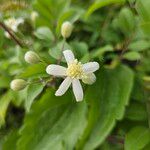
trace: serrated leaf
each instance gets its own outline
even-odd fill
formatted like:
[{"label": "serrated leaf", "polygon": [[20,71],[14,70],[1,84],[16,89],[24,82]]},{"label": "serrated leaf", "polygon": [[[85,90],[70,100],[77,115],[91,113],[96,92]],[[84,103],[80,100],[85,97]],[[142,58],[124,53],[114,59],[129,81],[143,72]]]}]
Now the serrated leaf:
[{"label": "serrated leaf", "polygon": [[54,150],[73,149],[77,141],[83,132],[84,129],[86,124],[86,117],[87,107],[85,103],[86,102],[76,103],[72,103],[71,101],[72,97],[70,94],[66,94],[62,97],[58,97],[54,96],[54,91],[53,93],[52,89],[48,89],[43,96],[38,102],[34,103],[32,109],[30,113],[26,115],[24,122],[24,124],[21,131],[21,136],[19,141],[17,145],[17,149],[20,150],[27,150],[25,149],[32,150],[47,150],[52,149]]},{"label": "serrated leaf", "polygon": [[106,69],[101,69],[97,76],[97,80],[95,84],[93,86],[89,87],[87,91],[86,92],[86,98],[85,98],[89,105],[90,110],[89,111],[88,125],[83,135],[81,140],[78,145],[78,149],[89,150],[94,149],[100,145],[105,139],[111,131],[113,128],[116,122],[116,120],[121,120],[124,114],[125,108],[125,107],[128,103],[131,91],[133,84],[133,73],[128,67],[124,66],[120,66],[115,69],[108,70]]},{"label": "serrated leaf", "polygon": [[131,60],[132,61],[141,59],[141,55],[137,52],[136,52],[130,51],[132,52],[126,52],[123,56],[124,59]]},{"label": "serrated leaf", "polygon": [[149,129],[145,127],[139,126],[140,127],[135,127],[128,132],[125,138],[125,150],[140,150],[144,148],[150,141],[150,131]]},{"label": "serrated leaf", "polygon": [[32,84],[28,86],[27,92],[27,96],[25,102],[25,107],[27,112],[29,112],[31,106],[34,100],[42,91],[44,87],[45,86],[41,83],[35,83],[37,84]]}]

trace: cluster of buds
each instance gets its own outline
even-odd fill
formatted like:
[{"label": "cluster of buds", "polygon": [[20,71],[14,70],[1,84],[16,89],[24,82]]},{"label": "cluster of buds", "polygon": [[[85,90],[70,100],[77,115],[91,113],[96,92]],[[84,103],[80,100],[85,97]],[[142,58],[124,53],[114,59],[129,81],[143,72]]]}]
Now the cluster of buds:
[{"label": "cluster of buds", "polygon": [[[39,56],[36,52],[32,51],[27,51],[24,56],[24,59],[27,63],[32,64],[36,64],[42,62],[41,58]],[[16,79],[12,80],[10,84],[10,88],[15,91],[19,91],[24,89],[28,84],[28,82],[22,79]],[[65,39],[69,38],[71,34],[73,29],[73,25],[68,21],[66,21],[62,24],[61,29],[61,34],[64,39]],[[15,32],[17,32],[17,28],[20,23],[23,23],[23,20],[22,19],[18,19],[10,18],[12,19],[5,20],[5,24]],[[33,12],[35,13],[32,13],[32,19],[34,20],[36,16],[37,18],[37,13]],[[9,36],[7,35],[6,35],[7,37]]]},{"label": "cluster of buds", "polygon": [[[24,89],[28,84],[28,82],[22,79],[16,79],[12,80],[10,84],[10,88],[15,91],[19,91]],[[37,53],[36,53],[33,51],[28,51],[27,53],[26,51],[24,58],[27,63],[32,64],[37,64],[37,63],[41,62],[41,60]]]},{"label": "cluster of buds", "polygon": [[[66,68],[62,66],[59,66],[59,64],[55,65],[56,64],[51,64],[47,66],[46,71],[49,74],[55,76],[59,76],[65,78],[61,85],[59,87],[55,94],[56,96],[60,96],[64,94],[67,90],[72,83],[73,91],[77,102],[78,101],[82,101],[83,99],[83,90],[81,85],[80,80],[86,84],[92,84],[96,81],[96,77],[94,74],[95,71],[99,69],[99,64],[96,62],[91,62],[84,64],[83,64],[76,59],[72,51],[70,50],[64,50],[63,53],[65,58],[68,65],[68,67]],[[40,62],[44,62],[42,61],[38,54],[33,51],[28,51],[27,53],[26,51],[24,58],[27,63],[32,64],[36,64]],[[65,39],[69,38],[72,32],[73,27],[71,23],[67,21],[63,23],[61,27],[61,34],[64,39]],[[17,91],[24,89],[28,84],[29,83],[22,79],[16,79],[11,82],[10,86],[12,90]]]}]

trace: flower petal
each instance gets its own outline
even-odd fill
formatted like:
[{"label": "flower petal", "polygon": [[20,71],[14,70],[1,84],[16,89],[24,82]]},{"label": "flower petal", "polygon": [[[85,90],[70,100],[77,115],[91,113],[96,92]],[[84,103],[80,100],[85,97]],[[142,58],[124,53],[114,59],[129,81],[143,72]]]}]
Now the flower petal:
[{"label": "flower petal", "polygon": [[83,99],[83,90],[79,80],[77,79],[73,79],[72,85],[73,87],[73,91],[77,102],[84,100]]},{"label": "flower petal", "polygon": [[75,59],[73,52],[70,50],[67,50],[63,51],[64,56],[68,64],[74,61]]},{"label": "flower petal", "polygon": [[84,78],[83,76],[82,81],[83,82],[86,84],[93,84],[96,80],[96,75],[95,77],[94,73],[89,73],[91,74],[87,74]]},{"label": "flower petal", "polygon": [[99,69],[99,64],[96,62],[90,62],[83,65],[83,71],[87,74],[92,73]]},{"label": "flower petal", "polygon": [[61,84],[55,94],[56,96],[60,96],[64,94],[68,89],[71,84],[72,80],[70,77],[67,77]]},{"label": "flower petal", "polygon": [[50,64],[52,65],[47,66],[46,71],[48,74],[56,76],[65,76],[66,74],[66,68],[58,65]]}]

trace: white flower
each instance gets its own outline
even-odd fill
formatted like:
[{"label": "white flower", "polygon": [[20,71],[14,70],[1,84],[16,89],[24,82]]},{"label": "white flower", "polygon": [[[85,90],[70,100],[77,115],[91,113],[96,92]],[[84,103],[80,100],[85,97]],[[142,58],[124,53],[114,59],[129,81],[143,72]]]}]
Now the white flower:
[{"label": "white flower", "polygon": [[60,96],[64,94],[70,86],[72,82],[73,91],[77,102],[78,101],[82,101],[83,99],[83,90],[81,84],[79,80],[81,80],[85,83],[88,84],[92,84],[96,81],[96,77],[93,72],[94,72],[99,69],[99,64],[96,62],[91,62],[83,64],[82,65],[80,61],[79,63],[77,59],[75,59],[74,55],[71,50],[64,50],[63,53],[68,65],[68,67],[66,68],[62,66],[53,64],[49,65],[46,69],[46,71],[48,74],[60,77],[65,77],[64,81],[62,82],[55,94],[56,96]]},{"label": "white flower", "polygon": [[[18,30],[18,26],[23,23],[24,23],[24,19],[22,18],[14,19],[16,18],[10,18],[4,21],[4,22],[8,28],[9,27],[12,31],[17,32]],[[10,38],[10,34],[9,36],[8,32],[5,32],[5,36],[8,38]]]}]

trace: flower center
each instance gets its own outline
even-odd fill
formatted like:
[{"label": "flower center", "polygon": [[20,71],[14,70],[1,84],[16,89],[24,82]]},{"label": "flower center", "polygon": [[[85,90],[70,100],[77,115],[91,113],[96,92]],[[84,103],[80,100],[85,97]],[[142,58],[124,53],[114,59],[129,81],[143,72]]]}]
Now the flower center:
[{"label": "flower center", "polygon": [[68,65],[67,72],[66,71],[67,75],[68,76],[72,78],[76,78],[78,79],[82,78],[83,74],[83,71],[81,62],[79,62],[76,60],[73,61],[73,62]]}]

